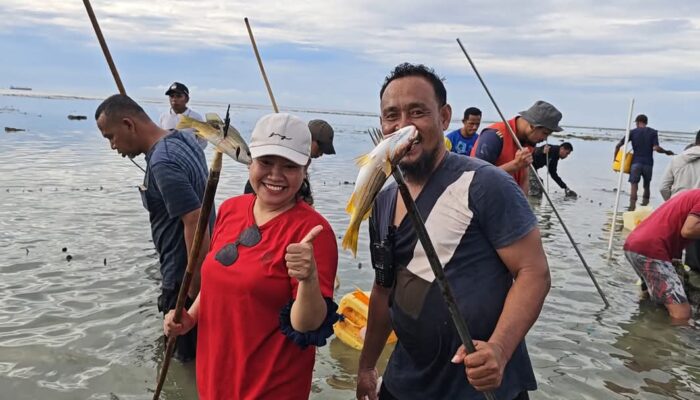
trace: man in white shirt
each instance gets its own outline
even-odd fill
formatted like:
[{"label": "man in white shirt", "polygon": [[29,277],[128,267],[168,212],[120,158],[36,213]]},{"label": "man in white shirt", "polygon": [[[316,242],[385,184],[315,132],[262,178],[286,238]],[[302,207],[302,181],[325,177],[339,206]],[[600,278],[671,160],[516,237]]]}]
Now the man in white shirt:
[{"label": "man in white shirt", "polygon": [[[169,102],[171,107],[169,111],[164,113],[160,117],[160,127],[166,130],[175,129],[179,121],[180,115],[184,115],[199,121],[205,122],[200,114],[199,114],[186,106],[189,101],[189,89],[183,84],[178,82],[174,82],[165,93],[169,98]],[[207,144],[206,140],[197,136],[197,140],[202,149],[206,148]]]}]

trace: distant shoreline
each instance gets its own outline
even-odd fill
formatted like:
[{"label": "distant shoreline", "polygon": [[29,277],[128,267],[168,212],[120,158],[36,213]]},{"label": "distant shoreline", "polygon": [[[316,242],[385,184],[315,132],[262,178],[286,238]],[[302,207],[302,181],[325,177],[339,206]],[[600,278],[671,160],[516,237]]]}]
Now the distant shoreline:
[{"label": "distant shoreline", "polygon": [[[105,97],[97,96],[73,95],[49,93],[32,91],[21,91],[5,89],[0,89],[0,96],[19,97],[27,97],[62,100],[101,100]],[[360,111],[302,108],[304,107],[288,107],[280,106],[281,111],[321,114],[354,116],[361,117],[369,117],[378,118],[379,114],[375,113]],[[625,130],[621,128],[596,127],[573,125],[561,125],[568,130],[582,129],[594,131],[607,132],[624,132]],[[237,103],[230,103],[232,107],[241,109],[270,110],[271,106],[267,105]],[[208,106],[225,108],[229,103],[219,101],[193,101],[193,104],[200,106]],[[657,129],[660,134],[683,135],[695,135],[697,132],[674,131]],[[142,98],[137,101],[153,104],[163,104],[166,100]],[[554,133],[552,137],[567,137],[570,135],[565,134],[563,135]],[[483,121],[482,126],[493,123],[495,121]],[[462,120],[453,120],[452,123],[458,123]]]}]

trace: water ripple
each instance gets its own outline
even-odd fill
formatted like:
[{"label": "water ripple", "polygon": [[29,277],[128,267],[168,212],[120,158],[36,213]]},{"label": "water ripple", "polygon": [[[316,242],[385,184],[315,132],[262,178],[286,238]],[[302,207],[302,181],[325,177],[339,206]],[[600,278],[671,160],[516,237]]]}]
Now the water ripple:
[{"label": "water ripple", "polygon": [[[151,241],[148,218],[136,190],[143,174],[130,163],[111,152],[91,121],[79,123],[64,120],[67,112],[91,115],[97,102],[0,98],[0,104],[22,112],[2,114],[8,125],[28,128],[22,135],[6,135],[0,143],[0,303],[0,385],[5,399],[150,399],[158,365],[162,361],[161,318],[155,307],[159,281],[158,260]],[[537,216],[552,275],[552,287],[540,317],[526,337],[539,386],[537,399],[696,399],[700,390],[699,332],[694,328],[669,328],[664,310],[638,300],[636,277],[620,251],[626,232],[617,228],[612,259],[607,262],[607,245],[616,177],[610,173],[606,142],[589,142],[573,139],[576,153],[560,165],[561,176],[583,196],[576,200],[565,199],[559,189],[552,189],[552,199],[612,306],[606,309],[550,206],[543,201],[530,200]],[[362,131],[376,123],[376,118],[324,115],[336,128],[335,146],[339,154],[314,161],[309,170],[318,210],[329,220],[340,243],[349,219],[343,210],[357,173],[353,159],[370,148],[370,140]],[[318,349],[311,399],[354,399],[355,375],[359,353],[333,338],[328,346]],[[374,276],[369,262],[367,224],[362,224],[357,257],[344,250],[339,253],[339,297],[357,287],[369,289]],[[166,399],[196,399],[193,365],[174,362],[162,396]],[[242,192],[247,176],[247,168],[226,159],[215,203]],[[246,137],[262,110],[235,110],[234,122]],[[663,170],[668,159],[660,159],[654,169]],[[391,347],[381,357],[380,370],[384,366]]]}]

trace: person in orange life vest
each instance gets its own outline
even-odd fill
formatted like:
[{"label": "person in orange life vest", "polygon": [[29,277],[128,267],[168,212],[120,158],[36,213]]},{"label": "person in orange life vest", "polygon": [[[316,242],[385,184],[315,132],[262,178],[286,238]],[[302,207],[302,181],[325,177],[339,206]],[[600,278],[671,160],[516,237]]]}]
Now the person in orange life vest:
[{"label": "person in orange life vest", "polygon": [[528,168],[532,161],[532,147],[538,143],[545,140],[552,132],[559,132],[563,130],[559,125],[562,116],[561,112],[548,102],[538,100],[528,110],[522,111],[514,118],[507,122],[515,133],[520,143],[524,148],[519,150],[508,129],[503,122],[494,123],[483,130],[472,150],[471,156],[482,159],[500,167],[512,176],[526,195],[529,189],[528,175]]}]

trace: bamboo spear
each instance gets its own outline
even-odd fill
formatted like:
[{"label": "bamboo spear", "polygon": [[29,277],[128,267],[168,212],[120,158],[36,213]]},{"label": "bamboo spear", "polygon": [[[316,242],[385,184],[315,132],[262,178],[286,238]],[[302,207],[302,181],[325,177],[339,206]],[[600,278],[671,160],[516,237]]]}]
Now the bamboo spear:
[{"label": "bamboo spear", "polygon": [[[118,89],[119,93],[126,96],[126,92],[107,45],[89,0],[83,0],[86,10],[102,50]],[[131,162],[145,173],[146,172],[133,158],[129,157]]]},{"label": "bamboo spear", "polygon": [[[188,258],[188,262],[176,303],[174,322],[180,323],[181,315],[194,272],[195,265],[199,258],[203,238],[209,227],[209,218],[212,208],[222,166],[222,152],[216,149],[211,165],[208,179],[192,244]],[[127,95],[104,38],[89,0],[83,0],[87,12],[120,94]],[[176,341],[176,337],[172,336],[168,340],[163,364],[153,399],[158,399],[165,380]],[[224,139],[227,134],[230,121],[230,105],[225,118],[224,133]],[[132,158],[131,160],[134,164],[143,170]]]},{"label": "bamboo spear", "polygon": [[[211,165],[208,179],[192,244],[188,258],[187,267],[180,288],[173,318],[173,322],[177,324],[181,323],[181,316],[185,303],[193,276],[195,267],[199,259],[201,249],[201,245],[204,235],[208,231],[209,223],[209,219],[213,205],[216,192],[222,167],[222,152],[215,148],[215,153]],[[168,337],[164,360],[158,378],[159,379],[154,393],[153,400],[157,400],[163,387],[170,363],[171,358],[174,351],[177,337],[175,336]],[[224,123],[224,139],[227,135],[228,128],[230,121],[230,106],[229,104]]]},{"label": "bamboo spear", "polygon": [[[533,165],[530,163],[530,173],[534,173],[538,183],[543,190],[544,194],[560,223],[593,283],[605,305],[606,308],[610,306],[592,271],[586,262],[562,218],[558,212],[544,186],[542,181],[539,177]],[[460,39],[456,39],[459,45],[480,82],[505,125],[513,139],[514,142],[521,151],[523,148],[515,133],[512,129],[498,106],[468,53],[462,44]]]},{"label": "bamboo spear", "polygon": [[276,102],[266,73],[255,41],[249,21],[247,17],[245,17],[244,20],[251,42],[258,64],[263,78],[275,113],[279,113],[279,109]]}]

